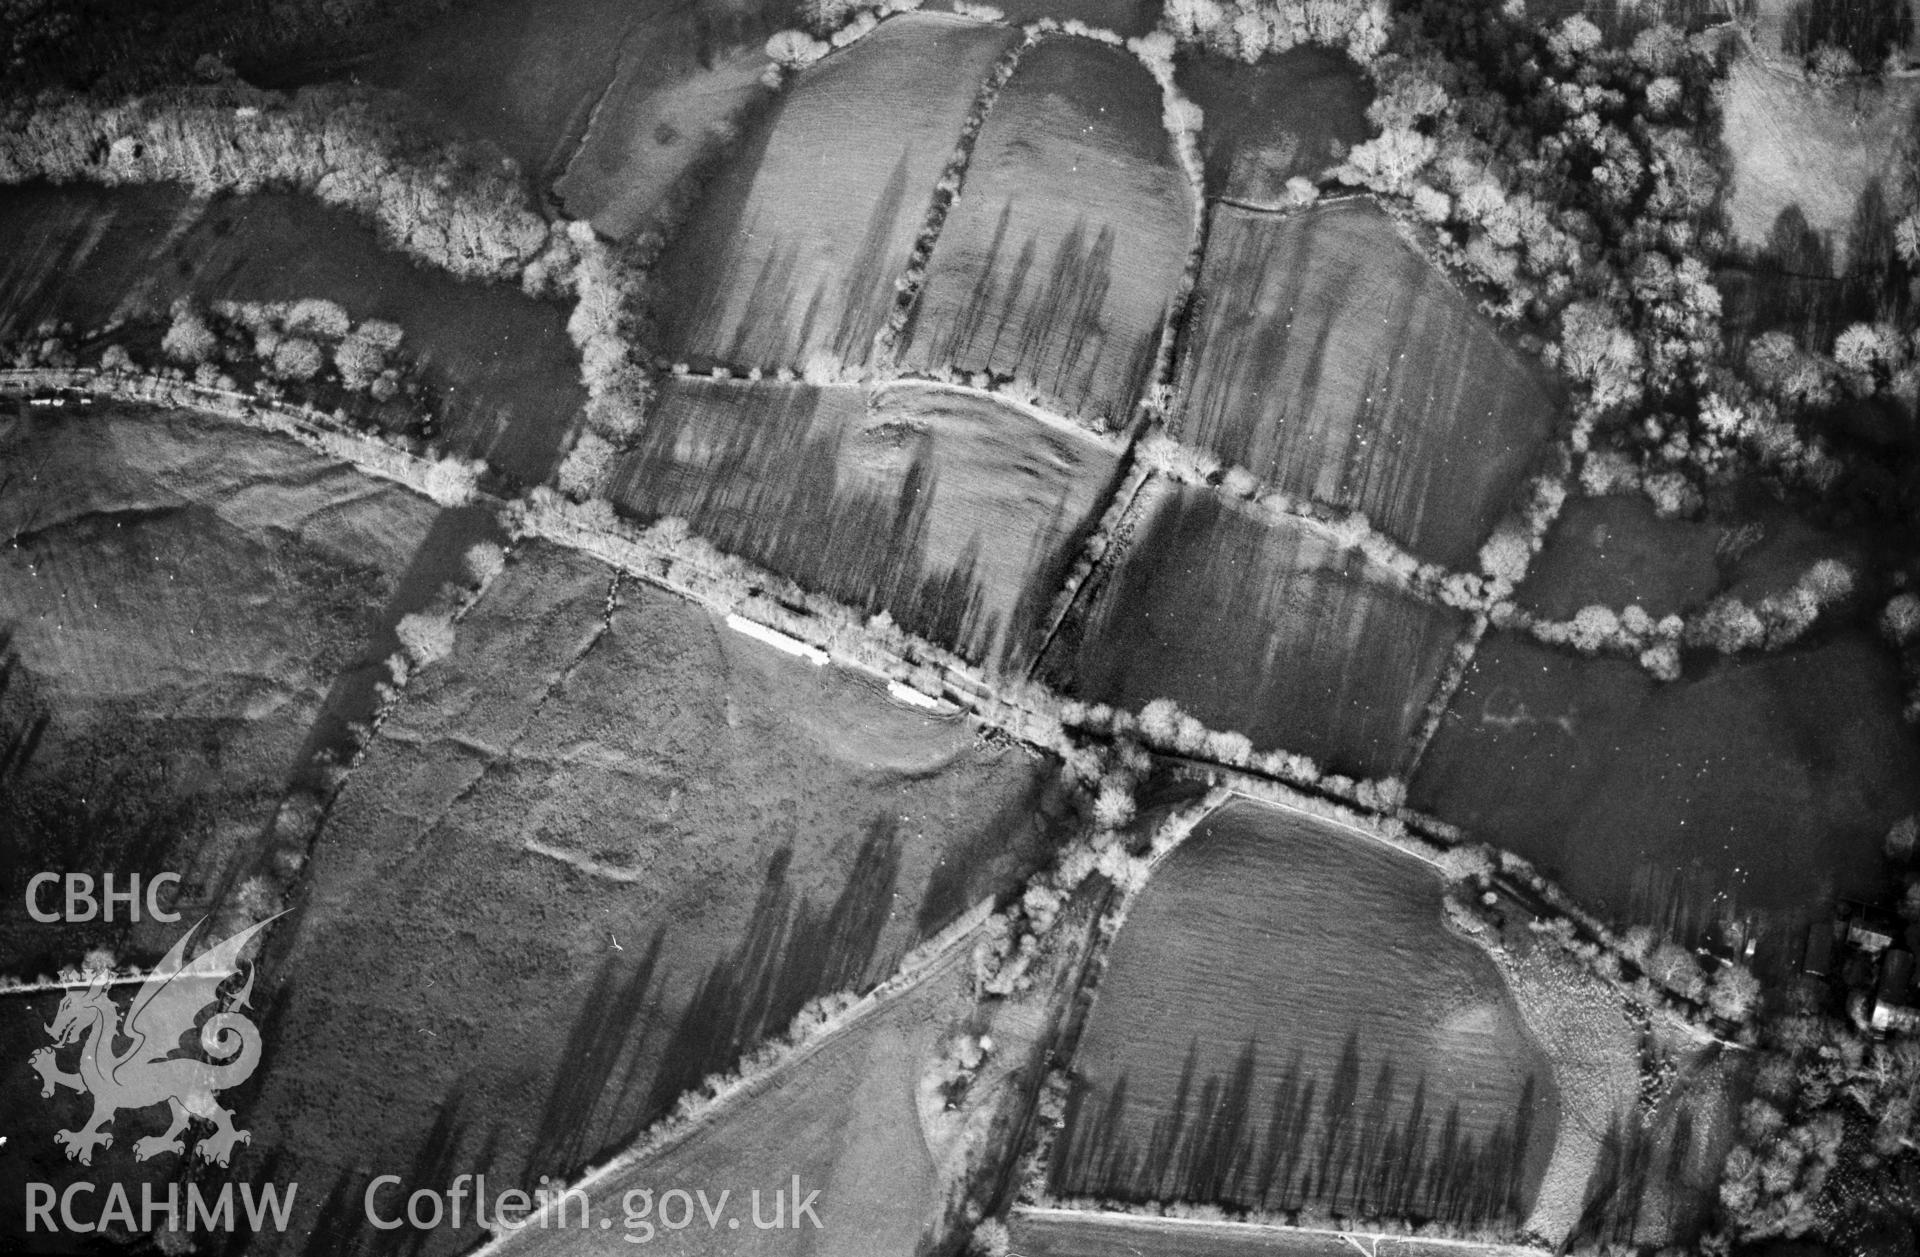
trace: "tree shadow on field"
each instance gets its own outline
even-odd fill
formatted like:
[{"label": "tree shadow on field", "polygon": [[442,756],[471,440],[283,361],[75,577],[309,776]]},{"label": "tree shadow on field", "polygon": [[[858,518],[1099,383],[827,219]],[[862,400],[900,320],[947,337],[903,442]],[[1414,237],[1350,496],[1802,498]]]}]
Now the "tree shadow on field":
[{"label": "tree shadow on field", "polygon": [[[922,940],[932,937],[989,893],[1000,894],[1004,885],[1024,880],[1048,854],[1047,836],[1052,825],[1068,805],[1052,773],[1039,772],[1030,777],[1024,788],[960,846],[946,850],[932,872],[918,908],[914,934]],[[1005,861],[999,877],[992,877],[996,861]]]},{"label": "tree shadow on field", "polygon": [[[773,230],[768,248],[755,248],[752,222],[744,235],[713,242],[732,263],[718,273],[692,260],[699,250],[683,249],[689,260],[677,265],[670,259],[653,314],[675,356],[700,368],[713,365],[774,367],[800,365],[823,353],[844,367],[861,367],[871,360],[875,339],[892,309],[896,273],[905,258],[892,258],[892,242],[902,216],[918,213],[908,205],[912,182],[911,149],[903,147],[886,183],[879,188],[845,266],[823,265],[820,239]],[[723,180],[703,203],[704,214],[730,218],[741,212],[741,188]],[[788,97],[766,119],[757,152],[742,154],[755,170],[779,128]],[[857,210],[859,188],[836,211]],[[852,239],[855,222],[843,217],[844,239]],[[731,300],[744,287],[745,302]],[[769,236],[766,223],[760,223],[759,235]]]},{"label": "tree shadow on field", "polygon": [[[1029,233],[1015,245],[1012,202],[1002,208],[981,261],[945,272],[936,270],[907,320],[907,361],[924,368],[949,367],[1031,380],[1042,393],[1077,411],[1102,410],[1117,418],[1129,413],[1147,379],[1157,347],[1157,321],[1154,334],[1136,336],[1132,344],[1111,338],[1109,303],[1115,270],[1116,235],[1112,224],[1093,225],[1083,215],[1054,243],[1052,261],[1042,269],[1041,238]],[[956,289],[970,279],[974,287],[963,293]]]},{"label": "tree shadow on field", "polygon": [[[341,1170],[319,1211],[306,1245],[300,1250],[304,1257],[419,1257],[431,1244],[437,1252],[470,1248],[482,1235],[474,1220],[470,1196],[463,1204],[460,1229],[453,1229],[449,1212],[437,1228],[415,1228],[406,1213],[409,1194],[426,1187],[444,1198],[457,1175],[484,1175],[492,1169],[498,1154],[498,1127],[491,1128],[477,1148],[468,1147],[474,1126],[463,1084],[447,1094],[405,1167],[355,1168]],[[398,1183],[384,1183],[371,1203],[366,1193],[376,1175],[398,1175]],[[402,1223],[395,1229],[376,1228],[368,1214],[375,1209],[383,1219]]]},{"label": "tree shadow on field", "polygon": [[564,1051],[556,1058],[557,1070],[522,1178],[528,1185],[539,1175],[568,1179],[577,1171],[634,1140],[652,1115],[641,1087],[652,1023],[647,1014],[657,1002],[662,983],[657,969],[667,930],[662,926],[637,961],[618,954],[606,958],[584,1002]]},{"label": "tree shadow on field", "polygon": [[[203,726],[179,720],[162,729],[139,720],[65,714],[35,683],[12,644],[12,630],[0,626],[0,896],[17,907],[13,919],[0,919],[0,971],[30,978],[73,964],[88,949],[107,946],[128,961],[133,922],[124,910],[112,921],[28,923],[23,907],[30,879],[43,872],[78,872],[147,878],[160,872],[210,823],[204,794],[191,786],[172,759],[178,742],[205,734]],[[41,906],[48,907],[59,891],[42,889]],[[50,745],[49,734],[58,724],[61,738]]]},{"label": "tree shadow on field", "polygon": [[859,454],[849,448],[852,428],[820,415],[821,394],[805,386],[773,383],[754,386],[749,420],[717,426],[696,393],[670,394],[619,467],[610,498],[623,514],[646,521],[675,516],[712,544],[872,614],[885,609],[898,623],[979,663],[986,659],[1007,626],[984,602],[980,537],[941,564],[929,559],[940,494],[938,453],[926,434],[915,436],[900,469],[883,477],[853,477]]},{"label": "tree shadow on field", "polygon": [[1529,1075],[1510,1113],[1476,1137],[1457,1101],[1442,1109],[1421,1075],[1407,1087],[1389,1056],[1372,1069],[1363,1065],[1358,1034],[1351,1034],[1332,1069],[1312,1072],[1296,1050],[1262,1107],[1256,1094],[1258,1046],[1248,1039],[1231,1070],[1197,1080],[1198,1039],[1192,1043],[1170,1105],[1153,1123],[1143,1144],[1128,1119],[1128,1082],[1124,1073],[1104,1096],[1079,1079],[1069,1098],[1064,1127],[1050,1166],[1050,1190],[1057,1195],[1116,1200],[1201,1203],[1296,1216],[1303,1210],[1372,1218],[1446,1221],[1463,1227],[1516,1226],[1528,1210],[1528,1150],[1534,1136],[1535,1080]]},{"label": "tree shadow on field", "polygon": [[379,687],[389,679],[385,661],[401,647],[396,629],[404,615],[425,611],[433,604],[446,584],[465,580],[464,555],[478,540],[501,541],[501,528],[489,511],[478,506],[445,509],[436,514],[384,607],[371,612],[360,661],[335,678],[295,764],[294,775],[310,772],[322,750],[350,754],[356,744],[348,737],[348,726],[371,720],[380,703]]},{"label": "tree shadow on field", "polygon": [[784,1031],[806,1003],[821,995],[861,989],[874,965],[881,936],[891,914],[900,863],[900,842],[896,821],[879,817],[870,824],[843,889],[829,907],[817,909],[788,883],[793,850],[785,846],[772,857],[746,935],[730,956],[715,963],[686,1008],[668,1044],[646,1108],[650,1114],[663,1113],[708,1075],[732,1068],[746,1051],[770,1035]]},{"label": "tree shadow on field", "polygon": [[1768,331],[1782,330],[1792,334],[1803,348],[1825,351],[1851,323],[1895,318],[1912,302],[1894,246],[1894,220],[1883,181],[1871,178],[1858,196],[1844,239],[1844,262],[1838,254],[1834,235],[1814,229],[1799,205],[1789,205],[1777,215],[1765,245],[1747,265],[1721,273],[1727,304],[1727,325],[1735,350],[1743,352],[1751,340]]},{"label": "tree shadow on field", "polygon": [[1561,1246],[1560,1252],[1633,1244],[1636,1233],[1642,1228],[1650,1201],[1657,1197],[1663,1202],[1659,1225],[1669,1243],[1686,1244],[1701,1232],[1711,1213],[1716,1195],[1715,1176],[1695,1173],[1696,1135],[1692,1111],[1683,1105],[1664,1120],[1635,1109],[1612,1115],[1584,1190],[1580,1215]]}]

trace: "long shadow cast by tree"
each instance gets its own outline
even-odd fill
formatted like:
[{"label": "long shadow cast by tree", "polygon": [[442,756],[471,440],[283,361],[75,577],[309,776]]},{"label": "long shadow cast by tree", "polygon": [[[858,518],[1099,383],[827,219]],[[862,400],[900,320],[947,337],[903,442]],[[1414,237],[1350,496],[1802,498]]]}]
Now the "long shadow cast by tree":
[{"label": "long shadow cast by tree", "polygon": [[567,1177],[637,1137],[650,1116],[641,1086],[651,1023],[647,1015],[659,997],[659,957],[667,934],[663,926],[637,960],[608,956],[587,996],[564,1051],[556,1059],[558,1067],[522,1179],[531,1182],[536,1176]]},{"label": "long shadow cast by tree", "polygon": [[1103,1096],[1081,1081],[1070,1094],[1062,1133],[1050,1167],[1050,1190],[1058,1196],[1092,1196],[1115,1200],[1201,1203],[1290,1215],[1310,1207],[1346,1216],[1444,1221],[1470,1227],[1518,1224],[1528,1207],[1528,1149],[1534,1138],[1535,1081],[1529,1076],[1509,1113],[1476,1136],[1457,1100],[1440,1113],[1421,1076],[1407,1094],[1391,1058],[1381,1059],[1368,1085],[1357,1035],[1350,1035],[1337,1062],[1323,1077],[1307,1071],[1296,1052],[1268,1097],[1265,1123],[1256,1123],[1258,1046],[1249,1039],[1229,1071],[1198,1081],[1199,1041],[1191,1046],[1169,1107],[1154,1122],[1142,1144],[1128,1122],[1128,1083],[1123,1074]]},{"label": "long shadow cast by tree", "polygon": [[660,1114],[708,1075],[731,1068],[753,1045],[784,1029],[807,1002],[821,995],[860,988],[874,967],[880,938],[889,917],[900,866],[900,841],[894,822],[877,818],[869,827],[847,883],[830,907],[817,909],[788,883],[792,851],[784,847],[771,859],[747,934],[731,955],[715,963],[679,1019],[652,1087],[646,1111]]},{"label": "long shadow cast by tree", "polygon": [[[1030,234],[1014,246],[1013,202],[1003,206],[979,263],[964,262],[945,272],[936,253],[935,269],[909,317],[905,335],[907,363],[922,370],[947,367],[1029,379],[1047,396],[1077,412],[1101,410],[1117,418],[1129,412],[1150,371],[1157,346],[1156,334],[1134,336],[1132,344],[1114,340],[1110,331],[1116,236],[1112,224],[1093,225],[1083,216],[1056,242],[1048,272],[1039,276],[1041,240]],[[970,278],[973,286],[962,295],[957,288]]]},{"label": "long shadow cast by tree", "polygon": [[304,1257],[417,1257],[431,1247],[435,1252],[470,1247],[482,1237],[469,1205],[461,1219],[461,1230],[452,1231],[450,1214],[441,1228],[417,1229],[406,1220],[406,1204],[409,1193],[423,1186],[442,1193],[461,1174],[485,1175],[494,1168],[500,1146],[497,1127],[472,1147],[473,1121],[465,1090],[457,1086],[443,1101],[404,1169],[387,1171],[399,1175],[398,1185],[389,1185],[371,1202],[386,1219],[402,1221],[396,1229],[381,1229],[372,1224],[367,1193],[375,1172],[363,1169],[343,1170],[335,1179],[302,1252]]},{"label": "long shadow cast by tree", "polygon": [[[42,692],[12,646],[12,630],[0,629],[0,891],[15,905],[23,904],[29,879],[44,870],[148,876],[165,870],[176,852],[192,847],[191,836],[212,825],[206,799],[176,772],[164,740],[196,737],[215,727],[214,721],[176,721],[161,732],[135,719],[117,721],[97,717],[64,725],[54,699]],[[118,922],[30,926],[26,931],[6,933],[0,945],[0,971],[33,976],[70,964],[89,948],[104,946],[124,953],[132,930],[124,915]],[[48,753],[56,726],[62,734],[57,757]]]},{"label": "long shadow cast by tree", "polygon": [[899,477],[870,484],[844,483],[848,431],[829,420],[815,422],[822,395],[811,389],[775,386],[762,389],[750,422],[731,423],[717,434],[711,416],[697,403],[662,407],[620,467],[610,497],[623,513],[646,520],[673,515],[719,547],[871,613],[886,610],[901,624],[978,662],[1002,636],[1003,619],[986,608],[980,573],[980,542],[975,541],[943,565],[928,558],[938,480],[929,438],[919,437]]}]

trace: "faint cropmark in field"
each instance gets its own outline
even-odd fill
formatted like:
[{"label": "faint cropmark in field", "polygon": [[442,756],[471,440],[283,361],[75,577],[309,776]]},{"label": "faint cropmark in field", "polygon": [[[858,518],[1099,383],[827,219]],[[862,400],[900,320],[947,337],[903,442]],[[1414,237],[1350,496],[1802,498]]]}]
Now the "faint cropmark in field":
[{"label": "faint cropmark in field", "polygon": [[1543,726],[1552,726],[1568,737],[1574,737],[1577,708],[1570,704],[1563,714],[1537,714],[1508,687],[1501,687],[1488,696],[1482,704],[1481,723],[1505,730]]},{"label": "faint cropmark in field", "polygon": [[[261,1054],[259,1027],[239,1010],[248,1008],[255,968],[248,962],[244,985],[221,998],[220,987],[236,975],[245,948],[277,915],[206,949],[188,963],[185,950],[205,918],[186,933],[144,980],[128,1005],[124,1022],[111,992],[113,976],[104,970],[65,996],[47,1031],[55,1045],[35,1050],[29,1062],[43,1080],[42,1098],[52,1097],[59,1086],[93,1096],[93,1115],[77,1130],[61,1130],[54,1136],[70,1158],[90,1166],[95,1149],[113,1146],[112,1126],[117,1113],[166,1103],[172,1120],[166,1132],[137,1139],[132,1147],[136,1161],[186,1150],[180,1137],[194,1117],[211,1123],[215,1129],[196,1143],[199,1158],[226,1167],[236,1144],[250,1141],[249,1132],[233,1127],[233,1111],[219,1106],[215,1093],[238,1086],[253,1073]],[[178,1054],[181,1037],[197,1027],[199,1046],[212,1061]],[[78,1045],[77,1072],[65,1072],[57,1063],[61,1049]],[[201,1014],[218,1003],[218,1011],[199,1024]],[[132,1040],[126,1051],[115,1051],[121,1040]]]}]

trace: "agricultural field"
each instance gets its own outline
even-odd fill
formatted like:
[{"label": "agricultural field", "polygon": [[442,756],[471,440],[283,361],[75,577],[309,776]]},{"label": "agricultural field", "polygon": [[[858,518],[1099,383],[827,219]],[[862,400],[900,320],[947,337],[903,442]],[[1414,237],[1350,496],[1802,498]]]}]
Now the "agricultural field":
[{"label": "agricultural field", "polygon": [[872,392],[849,386],[675,379],[666,386],[655,413],[614,476],[611,495],[620,510],[644,520],[676,515],[722,547],[871,612],[886,609],[901,625],[972,657],[1010,668],[1032,659],[1052,599],[1118,478],[1118,452],[1081,431],[960,389],[903,384]]},{"label": "agricultural field", "polygon": [[1211,729],[1242,732],[1260,749],[1283,749],[1312,756],[1332,772],[1382,777],[1404,771],[1411,737],[1465,618],[1454,612],[1421,602],[1386,573],[1304,520],[1263,518],[1208,491],[1181,487],[1148,494],[1130,529],[1133,539],[1123,555],[1106,569],[1042,660],[1041,676],[1077,697],[1136,709],[1157,698],[1170,698]]},{"label": "agricultural field", "polygon": [[[194,921],[211,911],[245,868],[287,789],[348,716],[359,684],[395,646],[392,623],[412,596],[419,551],[440,522],[433,504],[230,422],[184,412],[104,405],[89,413],[15,412],[8,402],[0,418],[0,676],[0,889],[11,908],[0,918],[0,981],[51,977],[99,949],[111,965],[152,965]],[[27,1058],[44,1045],[62,994],[5,997],[0,1025],[0,1103],[8,1117],[0,1181],[66,1185],[89,1177],[52,1142],[57,1130],[81,1125],[81,1100],[45,1101]],[[117,877],[119,890],[170,871],[181,880],[158,904],[180,914],[181,925],[129,920],[124,902],[113,921],[30,921],[23,905],[29,878],[43,871]],[[165,1164],[139,1165],[112,1165],[130,1189],[168,1177]],[[13,1202],[0,1212],[0,1234],[17,1241],[20,1224]],[[58,887],[41,889],[41,910],[62,911]],[[64,1251],[42,1238],[16,1251]]]},{"label": "agricultural field", "polygon": [[591,124],[554,190],[569,216],[590,221],[598,232],[616,240],[629,240],[649,228],[666,226],[673,213],[675,191],[697,177],[703,165],[738,137],[742,122],[774,97],[762,79],[769,63],[760,41],[729,50],[710,61],[682,67],[682,76],[661,83],[659,60],[651,43],[624,49],[617,75],[593,112]]},{"label": "agricultural field", "polygon": [[[1918,76],[1785,48],[1795,33],[1859,44],[1918,0],[1543,0],[1463,6],[1454,0],[900,0],[9,0],[0,30],[0,179],[0,234],[0,896],[0,1252],[93,1257],[574,1257],[642,1248],[749,1257],[1474,1257],[1912,1257],[1920,1187],[1920,449]],[[53,920],[19,910],[37,873],[180,877],[176,920]],[[287,1221],[159,1228],[141,1187],[276,1191]],[[573,1186],[591,1217],[509,1234],[499,1198]]]},{"label": "agricultural field", "polygon": [[943,15],[909,14],[890,19],[868,36],[808,67],[746,134],[724,171],[714,180],[656,270],[653,308],[669,356],[701,366],[798,367],[817,361],[855,368],[867,362],[874,337],[883,327],[936,188],[980,89],[997,59],[1019,38],[1016,32]]},{"label": "agricultural field", "polygon": [[965,189],[941,230],[901,351],[901,363],[913,371],[951,368],[1023,381],[1055,407],[1097,427],[1126,422],[1153,363],[1191,243],[1196,206],[1162,123],[1162,95],[1150,75],[1128,52],[1079,38],[1049,38],[1027,51],[988,115],[967,168]]},{"label": "agricultural field", "polygon": [[511,286],[470,283],[418,266],[380,244],[375,232],[355,216],[299,195],[278,193],[200,201],[171,185],[114,189],[31,185],[0,188],[0,231],[21,244],[0,266],[0,338],[27,330],[44,318],[68,319],[85,329],[118,317],[158,321],[142,363],[159,362],[158,337],[175,297],[278,302],[316,296],[337,301],[355,321],[379,317],[402,325],[407,349],[424,364],[424,379],[440,393],[438,422],[444,441],[526,484],[545,480],[557,462],[572,420],[584,403],[576,351],[566,335],[566,308],[530,299]]},{"label": "agricultural field", "polygon": [[1836,275],[1849,264],[1850,243],[1861,230],[1884,231],[1897,187],[1896,157],[1920,97],[1920,81],[1909,78],[1824,91],[1749,56],[1734,61],[1725,95],[1722,137],[1732,160],[1733,176],[1725,207],[1732,236],[1739,243],[1756,250],[1768,247],[1782,223],[1796,223],[1825,242],[1825,250]]},{"label": "agricultural field", "polygon": [[1768,495],[1759,485],[1732,489],[1700,518],[1660,518],[1647,498],[1639,494],[1573,498],[1555,520],[1515,597],[1522,606],[1551,620],[1569,620],[1584,607],[1598,605],[1618,611],[1635,604],[1654,617],[1694,614],[1723,594],[1752,606],[1790,592],[1818,562],[1838,562],[1854,575],[1872,569],[1874,539],[1861,529],[1824,529]]},{"label": "agricultural field", "polygon": [[301,78],[349,76],[367,85],[401,92],[453,131],[491,140],[543,185],[561,171],[600,93],[616,72],[618,54],[635,29],[652,25],[631,6],[600,0],[467,0],[373,51],[342,60],[287,67],[281,72]]},{"label": "agricultural field", "polygon": [[1885,875],[1880,840],[1891,823],[1920,805],[1920,746],[1902,722],[1894,663],[1872,638],[1840,631],[1807,646],[1751,659],[1688,659],[1682,680],[1662,685],[1629,661],[1583,658],[1497,633],[1482,644],[1412,783],[1412,803],[1530,859],[1592,911],[1615,921],[1663,927],[1685,941],[1739,923],[1760,941],[1757,962],[1775,970],[1797,958],[1807,921],[1825,913],[1836,897],[1873,895]]},{"label": "agricultural field", "polygon": [[[585,1235],[526,1230],[500,1250],[504,1257],[627,1253],[644,1240],[676,1253],[731,1257],[828,1252],[856,1257],[891,1257],[916,1251],[928,1227],[940,1219],[945,1202],[922,1124],[919,1080],[935,1062],[939,1039],[973,1007],[962,952],[952,954],[921,982],[839,1030],[744,1096],[735,1098],[670,1147],[598,1182],[587,1192],[595,1213],[615,1216],[614,1229]],[[713,1223],[696,1208],[692,1225],[676,1230],[664,1226],[658,1202],[651,1217],[628,1222],[622,1203],[633,1189],[650,1189],[656,1202],[676,1188],[691,1193],[702,1189],[715,1210]],[[764,1223],[784,1207],[792,1228],[754,1227],[756,1190]],[[814,1195],[811,1215],[793,1216],[794,1205]],[[677,1222],[680,1208],[675,1200],[663,1216]]]},{"label": "agricultural field", "polygon": [[1442,924],[1442,880],[1416,860],[1317,817],[1239,799],[1215,813],[1157,871],[1116,940],[1073,1064],[1077,1087],[1052,1154],[1049,1189],[1055,1197],[1213,1202],[1276,1212],[1310,1205],[1360,1217],[1420,1215],[1475,1226],[1511,1224],[1525,1217],[1556,1136],[1557,1098],[1550,1065],[1528,1033],[1496,968],[1484,953]]},{"label": "agricultural field", "polygon": [[1424,559],[1465,568],[1525,476],[1535,467],[1559,420],[1556,395],[1536,366],[1524,359],[1442,273],[1401,239],[1393,222],[1369,201],[1347,200],[1284,216],[1216,205],[1172,422],[1176,435],[1290,494],[1357,510]]},{"label": "agricultural field", "polygon": [[113,868],[129,874],[181,873],[182,913],[205,912],[311,752],[317,725],[343,694],[343,675],[376,662],[394,647],[387,616],[438,513],[431,503],[229,422],[187,413],[114,406],[100,413],[0,418],[0,691],[0,761],[0,850],[5,850],[3,889],[16,909],[0,919],[0,975],[45,976],[97,945],[150,960],[166,950],[174,932],[154,925],[44,925],[28,921],[19,907],[33,872]]},{"label": "agricultural field", "polygon": [[1617,610],[1636,604],[1657,618],[1698,608],[1722,587],[1722,559],[1742,544],[1741,528],[1704,520],[1660,519],[1646,496],[1579,497],[1569,501],[1554,522],[1516,597],[1523,606],[1549,619],[1566,620],[1588,605],[1601,605]]},{"label": "agricultural field", "polygon": [[[787,18],[778,6],[754,0],[705,0],[679,5],[636,6],[612,0],[462,0],[397,18],[371,40],[363,22],[352,39],[317,44],[296,56],[245,68],[248,80],[277,88],[343,80],[398,93],[447,133],[491,142],[513,158],[538,191],[554,190],[585,146],[597,149],[596,166],[631,139],[634,153],[657,163],[690,146],[667,140],[651,152],[620,131],[649,100],[656,108],[676,93],[699,95],[712,72],[728,63],[755,57],[753,77],[766,65],[762,44]],[[614,135],[593,135],[602,114],[615,122]],[[572,217],[594,217],[580,211],[562,191]],[[666,116],[647,120],[647,126],[672,120]]]},{"label": "agricultural field", "polygon": [[1277,207],[1285,204],[1287,180],[1298,177],[1314,181],[1340,163],[1349,148],[1373,134],[1365,112],[1372,97],[1360,68],[1342,53],[1304,44],[1251,65],[1225,56],[1184,54],[1177,60],[1176,83],[1202,109],[1206,124],[1201,136],[1208,196],[1254,206]]},{"label": "agricultural field", "polygon": [[[1052,764],[1019,748],[983,745],[965,721],[898,705],[869,682],[795,660],[725,629],[715,616],[570,553],[536,545],[515,559],[460,626],[452,653],[417,676],[333,809],[313,852],[301,915],[286,929],[269,1048],[275,1062],[252,1102],[254,1155],[319,1188],[300,1200],[309,1227],[332,1188],[356,1196],[367,1169],[442,1182],[451,1164],[530,1188],[539,1174],[568,1175],[622,1147],[704,1077],[788,1022],[809,998],[878,982],[909,946],[1027,874],[1064,814]],[[428,1251],[445,1252],[474,1238],[440,1230]]]}]

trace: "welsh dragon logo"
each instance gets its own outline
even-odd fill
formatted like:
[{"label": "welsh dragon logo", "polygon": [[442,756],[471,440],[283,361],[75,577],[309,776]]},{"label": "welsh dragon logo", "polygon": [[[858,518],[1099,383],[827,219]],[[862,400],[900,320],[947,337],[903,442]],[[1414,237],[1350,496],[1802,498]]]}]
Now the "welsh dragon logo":
[{"label": "welsh dragon logo", "polygon": [[[61,1130],[54,1136],[70,1158],[90,1166],[94,1150],[113,1146],[111,1126],[118,1111],[167,1104],[172,1118],[165,1133],[141,1138],[133,1144],[136,1160],[185,1151],[180,1136],[194,1117],[210,1122],[215,1129],[196,1143],[198,1157],[226,1167],[236,1143],[250,1142],[250,1133],[232,1126],[233,1111],[220,1106],[214,1094],[244,1082],[258,1065],[262,1045],[257,1025],[238,1010],[247,1008],[255,974],[249,962],[244,986],[221,1001],[218,988],[236,973],[238,959],[249,942],[276,917],[259,923],[203,951],[189,963],[184,952],[205,919],[187,931],[143,982],[128,1007],[124,1024],[110,991],[110,974],[96,974],[85,987],[68,992],[47,1030],[55,1045],[35,1050],[29,1062],[43,1080],[42,1097],[52,1097],[59,1085],[93,1096],[93,1115],[80,1130]],[[219,1002],[219,1011],[199,1025],[199,1045],[213,1061],[177,1054],[203,1011]],[[78,1072],[64,1072],[57,1063],[57,1050],[79,1042]],[[125,1051],[114,1050],[121,1040],[132,1041]]]}]

